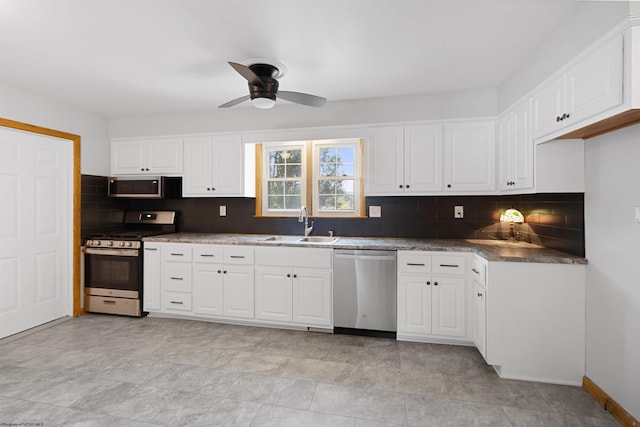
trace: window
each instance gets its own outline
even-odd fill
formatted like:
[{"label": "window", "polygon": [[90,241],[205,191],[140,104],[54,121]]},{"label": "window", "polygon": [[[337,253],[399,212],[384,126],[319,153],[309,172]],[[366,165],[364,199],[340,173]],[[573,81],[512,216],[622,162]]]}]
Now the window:
[{"label": "window", "polygon": [[262,169],[261,180],[258,184],[262,200],[257,200],[257,215],[274,216],[297,216],[302,205],[306,205],[313,216],[359,216],[364,202],[362,195],[362,158],[361,139],[346,139],[263,144],[261,148],[262,156]]}]

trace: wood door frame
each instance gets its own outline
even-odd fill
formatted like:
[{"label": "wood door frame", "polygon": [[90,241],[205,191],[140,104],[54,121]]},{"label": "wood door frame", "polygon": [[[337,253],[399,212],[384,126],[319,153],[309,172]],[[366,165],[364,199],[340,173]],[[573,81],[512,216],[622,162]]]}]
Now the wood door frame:
[{"label": "wood door frame", "polygon": [[72,172],[73,182],[73,227],[72,243],[73,250],[72,259],[73,309],[72,311],[74,318],[85,313],[81,306],[81,291],[80,286],[81,280],[80,276],[81,272],[81,186],[81,137],[78,135],[46,128],[21,122],[11,120],[0,117],[0,126],[68,140],[73,143],[73,168]]}]

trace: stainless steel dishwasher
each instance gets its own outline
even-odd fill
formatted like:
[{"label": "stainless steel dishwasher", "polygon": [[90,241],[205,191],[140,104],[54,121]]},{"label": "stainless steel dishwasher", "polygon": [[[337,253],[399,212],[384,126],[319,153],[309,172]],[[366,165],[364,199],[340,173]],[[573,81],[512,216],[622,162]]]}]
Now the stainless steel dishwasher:
[{"label": "stainless steel dishwasher", "polygon": [[360,335],[394,336],[397,328],[396,251],[370,250],[350,250],[334,249],[333,280],[334,333],[352,333]]}]

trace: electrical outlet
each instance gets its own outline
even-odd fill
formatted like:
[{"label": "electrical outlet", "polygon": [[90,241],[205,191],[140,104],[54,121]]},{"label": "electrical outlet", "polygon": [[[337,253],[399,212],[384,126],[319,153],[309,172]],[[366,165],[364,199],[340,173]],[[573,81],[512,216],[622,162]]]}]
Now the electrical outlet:
[{"label": "electrical outlet", "polygon": [[226,206],[222,205],[220,206],[219,207],[219,216],[222,217],[226,217],[227,215],[227,211]]},{"label": "electrical outlet", "polygon": [[369,217],[374,218],[374,217],[377,218],[381,217],[381,206],[369,206]]},{"label": "electrical outlet", "polygon": [[463,206],[455,206],[454,209],[454,218],[463,218],[464,216],[464,211]]}]

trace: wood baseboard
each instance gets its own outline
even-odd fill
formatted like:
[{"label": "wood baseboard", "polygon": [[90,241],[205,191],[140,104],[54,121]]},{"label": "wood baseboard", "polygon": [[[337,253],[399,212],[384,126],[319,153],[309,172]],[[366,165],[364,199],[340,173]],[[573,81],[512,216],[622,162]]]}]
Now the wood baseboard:
[{"label": "wood baseboard", "polygon": [[582,386],[598,403],[602,405],[604,409],[613,415],[613,417],[625,427],[640,427],[640,423],[628,412],[588,377],[584,375]]}]

